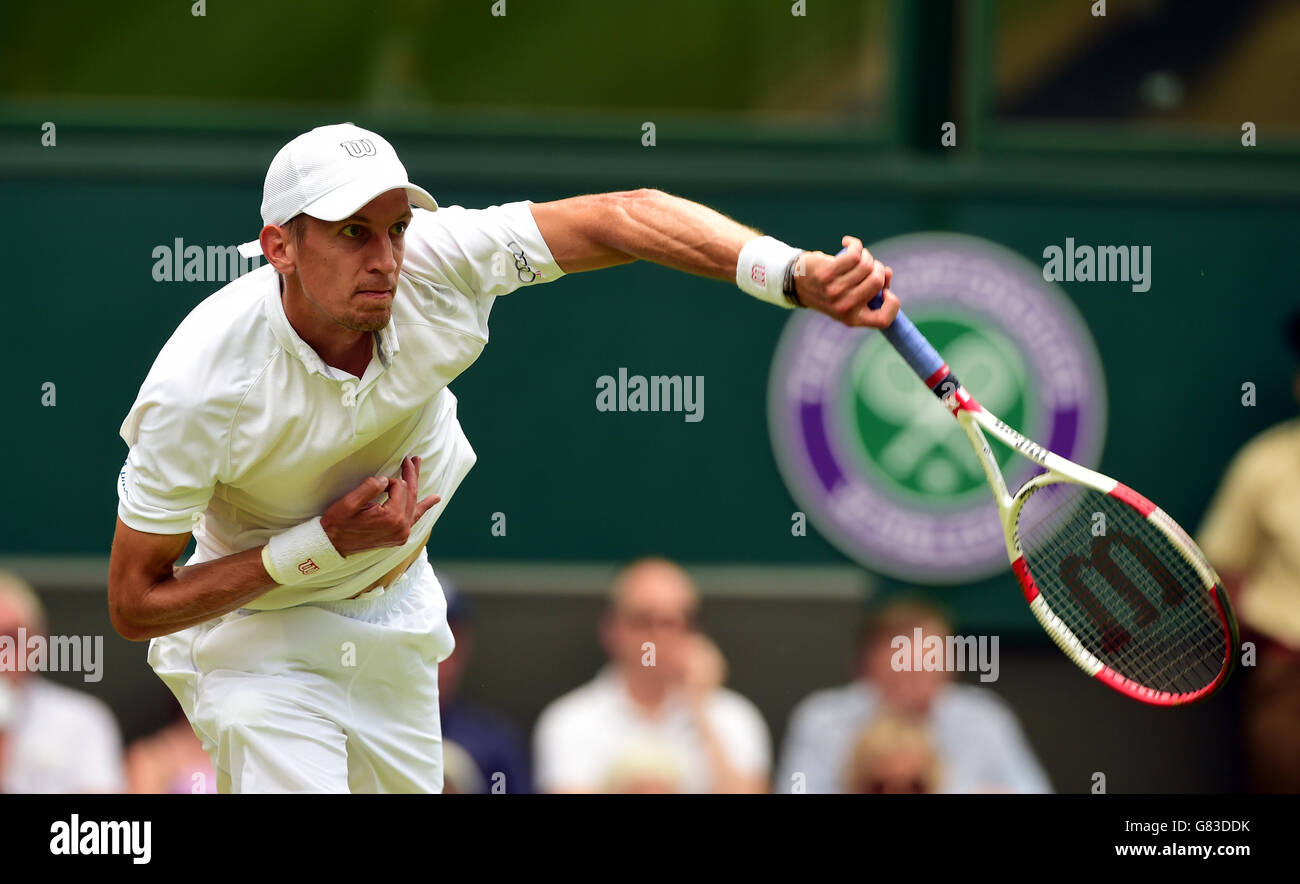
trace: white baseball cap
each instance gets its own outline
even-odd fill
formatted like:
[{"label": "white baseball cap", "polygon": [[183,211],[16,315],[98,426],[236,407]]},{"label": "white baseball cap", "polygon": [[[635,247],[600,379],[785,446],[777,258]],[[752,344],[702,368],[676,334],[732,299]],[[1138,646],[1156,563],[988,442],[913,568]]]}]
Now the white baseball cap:
[{"label": "white baseball cap", "polygon": [[[302,212],[325,221],[337,221],[347,218],[376,197],[390,190],[405,188],[411,204],[434,212],[439,206],[427,191],[409,182],[408,175],[391,144],[379,134],[348,123],[318,127],[298,136],[281,148],[270,164],[265,181],[261,215],[264,225],[281,225]],[[238,246],[239,253],[248,257],[262,254],[261,242],[254,240]]]}]

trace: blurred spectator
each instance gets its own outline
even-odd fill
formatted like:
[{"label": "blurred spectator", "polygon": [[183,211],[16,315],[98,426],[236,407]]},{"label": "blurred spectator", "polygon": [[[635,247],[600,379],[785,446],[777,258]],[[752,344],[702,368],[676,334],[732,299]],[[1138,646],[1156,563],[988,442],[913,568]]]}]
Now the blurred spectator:
[{"label": "blurred spectator", "polygon": [[854,745],[844,781],[848,792],[863,794],[930,794],[938,792],[941,779],[939,761],[925,727],[902,717],[889,715],[878,718],[861,732]]},{"label": "blurred spectator", "polygon": [[[489,786],[478,764],[470,754],[456,742],[443,737],[443,759],[444,777],[443,794],[483,794],[489,792]],[[510,780],[506,780],[503,785],[508,785]]]},{"label": "blurred spectator", "polygon": [[[9,665],[0,668],[0,793],[40,793],[121,792],[124,786],[121,739],[117,722],[105,703],[85,693],[58,685],[40,674]],[[0,571],[0,637],[19,654],[28,654],[21,637],[46,636],[46,617],[40,601],[28,584],[15,574]]]},{"label": "blurred spectator", "polygon": [[843,774],[853,762],[856,736],[884,715],[895,715],[924,726],[931,736],[942,769],[937,792],[1048,792],[1052,790],[1013,713],[995,693],[987,688],[954,684],[951,671],[895,671],[890,661],[896,652],[890,641],[897,635],[912,637],[914,628],[921,628],[923,637],[950,635],[951,627],[945,616],[932,606],[911,600],[888,604],[866,620],[859,643],[859,670],[855,681],[845,686],[817,691],[799,703],[792,712],[775,789],[789,792],[801,783],[808,793],[840,793],[850,787]]},{"label": "blurred spectator", "polygon": [[497,790],[513,794],[531,793],[533,788],[526,742],[518,730],[504,716],[461,698],[459,692],[465,671],[473,652],[474,639],[468,602],[447,577],[438,574],[447,602],[447,619],[455,640],[455,650],[438,668],[440,713],[444,748],[444,792],[489,792],[496,786]]},{"label": "blurred spectator", "polygon": [[128,746],[126,765],[128,791],[134,794],[199,794],[216,793],[216,775],[209,756],[179,704],[169,692],[168,697],[172,713],[172,721],[156,733],[137,739]]},{"label": "blurred spectator", "polygon": [[608,767],[600,790],[607,793],[632,794],[675,794],[684,791],[683,774],[679,753],[660,738],[638,739],[624,746]]},{"label": "blurred spectator", "polygon": [[[1293,418],[1254,437],[1235,456],[1209,507],[1199,533],[1199,543],[1224,582],[1242,627],[1242,638],[1257,645],[1256,668],[1245,672],[1243,695],[1243,733],[1250,789],[1259,793],[1300,793],[1300,419]],[[1300,402],[1300,313],[1291,314],[1284,329],[1297,363],[1292,392]]]},{"label": "blurred spectator", "polygon": [[769,730],[752,702],[724,687],[726,664],[716,646],[695,629],[698,601],[695,587],[683,569],[663,559],[642,559],[624,568],[614,581],[611,603],[600,623],[600,638],[610,661],[591,682],[553,701],[541,714],[534,737],[539,788],[549,792],[646,791],[695,793],[766,791],[770,767]]}]

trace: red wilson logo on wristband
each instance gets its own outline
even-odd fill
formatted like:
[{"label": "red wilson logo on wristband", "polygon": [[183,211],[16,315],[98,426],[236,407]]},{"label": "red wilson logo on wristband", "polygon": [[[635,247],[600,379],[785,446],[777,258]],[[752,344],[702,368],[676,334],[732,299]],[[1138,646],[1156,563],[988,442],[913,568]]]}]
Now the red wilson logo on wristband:
[{"label": "red wilson logo on wristband", "polygon": [[313,559],[309,559],[298,566],[298,570],[305,576],[320,570],[320,567],[315,563]]},{"label": "red wilson logo on wristband", "polygon": [[753,267],[751,271],[751,278],[757,285],[764,286],[766,285],[765,278],[765,265],[759,264]]}]

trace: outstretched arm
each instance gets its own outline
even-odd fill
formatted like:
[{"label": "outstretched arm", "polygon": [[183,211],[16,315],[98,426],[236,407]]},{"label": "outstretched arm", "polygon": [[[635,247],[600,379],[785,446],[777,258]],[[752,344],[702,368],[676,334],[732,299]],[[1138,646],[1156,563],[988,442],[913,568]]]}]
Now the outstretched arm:
[{"label": "outstretched arm", "polygon": [[[644,260],[689,273],[736,284],[737,265],[743,248],[761,234],[703,205],[650,188],[575,197],[531,206],[534,219],[555,260],[566,273],[584,272]],[[872,257],[856,237],[842,238],[843,252],[834,257],[819,251],[804,251],[793,276],[799,301],[846,324],[879,327],[889,326],[898,310],[898,300],[887,290],[893,272]],[[873,311],[866,304],[884,289],[884,303]]]}]

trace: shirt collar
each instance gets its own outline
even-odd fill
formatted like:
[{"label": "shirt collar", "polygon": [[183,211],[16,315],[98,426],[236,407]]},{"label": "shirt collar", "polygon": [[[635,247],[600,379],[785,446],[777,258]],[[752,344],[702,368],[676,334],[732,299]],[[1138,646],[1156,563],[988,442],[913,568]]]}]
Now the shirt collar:
[{"label": "shirt collar", "polygon": [[[387,325],[376,333],[378,346],[376,350],[385,368],[390,367],[394,356],[400,349],[400,347],[392,314]],[[394,310],[395,311],[398,291],[394,291]]]},{"label": "shirt collar", "polygon": [[[309,372],[330,377],[332,372],[310,345],[303,341],[288,320],[283,305],[280,288],[280,274],[274,273],[266,294],[264,305],[266,314],[271,330],[282,347],[301,361]],[[375,333],[377,341],[376,351],[384,367],[388,369],[400,347],[392,315],[386,326]]]}]

